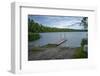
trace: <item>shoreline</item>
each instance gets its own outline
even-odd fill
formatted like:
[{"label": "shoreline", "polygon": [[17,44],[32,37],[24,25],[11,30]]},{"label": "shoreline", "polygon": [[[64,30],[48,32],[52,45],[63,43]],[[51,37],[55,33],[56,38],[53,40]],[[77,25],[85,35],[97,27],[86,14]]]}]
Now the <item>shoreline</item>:
[{"label": "shoreline", "polygon": [[29,61],[34,60],[48,60],[61,59],[74,59],[74,57],[73,57],[75,53],[77,48],[61,47],[41,47],[43,48],[40,47],[38,48],[34,48],[33,50],[29,50],[28,59]]}]

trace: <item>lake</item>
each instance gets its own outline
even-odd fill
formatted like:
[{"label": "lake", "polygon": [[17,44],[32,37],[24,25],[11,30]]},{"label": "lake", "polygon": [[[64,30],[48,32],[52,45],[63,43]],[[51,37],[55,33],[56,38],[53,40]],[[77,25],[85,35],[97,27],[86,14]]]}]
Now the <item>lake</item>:
[{"label": "lake", "polygon": [[29,42],[28,46],[29,44],[29,48],[40,46],[42,46],[48,44],[54,44],[62,40],[62,39],[66,39],[68,40],[59,46],[60,47],[80,47],[81,40],[84,38],[87,38],[87,32],[51,32],[47,33],[40,33],[41,38],[38,40]]}]

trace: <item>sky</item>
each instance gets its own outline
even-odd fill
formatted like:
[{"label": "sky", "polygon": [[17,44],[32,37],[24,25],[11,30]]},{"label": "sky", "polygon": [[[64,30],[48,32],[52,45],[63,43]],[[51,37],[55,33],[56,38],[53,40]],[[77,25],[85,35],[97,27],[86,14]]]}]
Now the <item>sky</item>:
[{"label": "sky", "polygon": [[79,16],[52,16],[48,15],[50,16],[44,15],[28,15],[28,18],[32,19],[36,22],[45,26],[52,27],[60,28],[64,28],[77,29],[83,29],[84,27],[79,25],[79,24],[81,21],[83,17]]}]

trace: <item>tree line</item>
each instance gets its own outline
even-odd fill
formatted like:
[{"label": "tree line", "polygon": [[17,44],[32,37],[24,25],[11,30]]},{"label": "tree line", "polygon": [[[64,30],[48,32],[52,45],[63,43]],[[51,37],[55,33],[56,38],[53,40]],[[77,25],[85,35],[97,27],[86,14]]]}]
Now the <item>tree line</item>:
[{"label": "tree line", "polygon": [[86,30],[78,30],[74,29],[62,28],[51,27],[45,26],[36,22],[32,19],[28,18],[28,32],[38,33],[45,32],[73,32],[78,31],[76,32],[80,31],[78,32],[83,31],[88,31]]}]

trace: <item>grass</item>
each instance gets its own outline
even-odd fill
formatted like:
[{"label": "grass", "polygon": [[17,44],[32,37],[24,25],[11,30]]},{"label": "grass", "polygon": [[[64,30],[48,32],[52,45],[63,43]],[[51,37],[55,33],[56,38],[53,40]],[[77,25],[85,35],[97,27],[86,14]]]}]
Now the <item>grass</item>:
[{"label": "grass", "polygon": [[48,44],[41,47],[45,47],[48,48],[51,47],[57,47],[57,44]]},{"label": "grass", "polygon": [[37,52],[44,51],[48,48],[55,47],[58,45],[56,44],[48,44],[40,47],[36,47],[32,48],[32,52]]},{"label": "grass", "polygon": [[80,48],[77,48],[75,54],[74,53],[74,58],[87,58],[88,56],[87,52],[84,51],[82,47],[78,47]]},{"label": "grass", "polygon": [[33,49],[32,47],[32,52],[36,52],[43,51],[46,49],[39,47],[34,47]]}]

